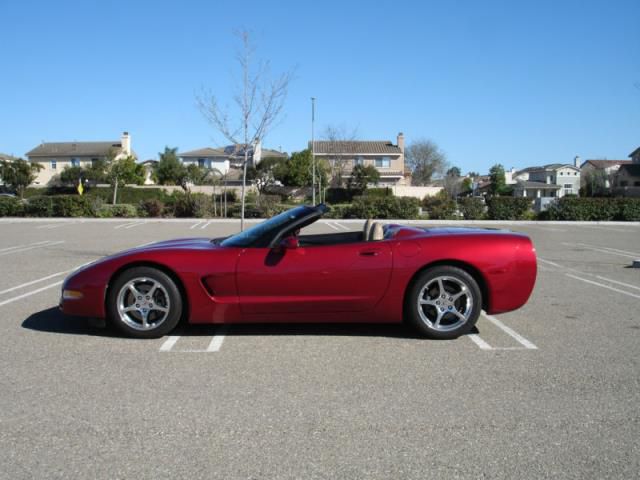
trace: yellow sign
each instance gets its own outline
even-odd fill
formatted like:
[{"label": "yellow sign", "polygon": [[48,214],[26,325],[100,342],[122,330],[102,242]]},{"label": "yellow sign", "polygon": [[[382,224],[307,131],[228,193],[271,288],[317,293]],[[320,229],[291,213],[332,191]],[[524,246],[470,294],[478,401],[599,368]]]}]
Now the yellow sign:
[{"label": "yellow sign", "polygon": [[80,178],[78,184],[77,189],[78,192],[82,197],[84,189],[82,184],[82,180]]}]

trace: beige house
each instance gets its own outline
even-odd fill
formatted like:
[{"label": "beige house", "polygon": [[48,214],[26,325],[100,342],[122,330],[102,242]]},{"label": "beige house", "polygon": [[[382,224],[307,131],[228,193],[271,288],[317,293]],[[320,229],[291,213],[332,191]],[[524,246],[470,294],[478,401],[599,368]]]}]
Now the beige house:
[{"label": "beige house", "polygon": [[66,168],[74,166],[89,167],[97,161],[106,159],[112,150],[116,151],[116,158],[135,154],[131,148],[131,138],[128,132],[123,132],[120,140],[89,142],[47,142],[41,144],[26,154],[30,162],[42,164],[43,168],[39,173],[34,183],[35,186],[46,186],[56,181],[58,175]]},{"label": "beige house", "polygon": [[[395,186],[406,185],[410,183],[406,178],[405,170],[404,135],[400,132],[397,137],[397,145],[389,141],[314,141],[314,148],[316,159],[324,159],[329,163],[334,178],[340,174],[346,181],[350,176],[352,169],[357,165],[370,165],[375,167],[380,174],[379,186]],[[313,145],[309,141],[309,149]]]},{"label": "beige house", "polygon": [[209,147],[205,147],[196,150],[178,153],[179,158],[185,166],[192,165],[196,165],[202,168],[218,170],[223,175],[229,171],[230,165],[230,159],[223,149],[217,149]]}]

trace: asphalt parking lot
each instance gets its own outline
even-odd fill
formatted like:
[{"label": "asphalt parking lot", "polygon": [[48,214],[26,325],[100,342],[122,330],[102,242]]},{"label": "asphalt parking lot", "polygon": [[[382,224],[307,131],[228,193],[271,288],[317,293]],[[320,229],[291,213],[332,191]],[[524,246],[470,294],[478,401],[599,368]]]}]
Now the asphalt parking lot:
[{"label": "asphalt parking lot", "polygon": [[[539,254],[539,279],[529,304],[516,312],[480,318],[476,333],[451,341],[421,340],[404,326],[296,325],[186,327],[170,337],[146,341],[123,339],[82,319],[63,317],[56,309],[61,283],[66,273],[83,264],[122,249],[164,239],[195,236],[219,237],[238,230],[238,223],[201,220],[177,222],[132,220],[109,221],[55,220],[25,221],[0,219],[0,478],[394,478],[637,478],[640,465],[640,270],[628,267],[640,254],[640,226],[544,224],[507,226],[530,235]],[[327,232],[360,229],[362,222],[324,221],[312,229]]]}]

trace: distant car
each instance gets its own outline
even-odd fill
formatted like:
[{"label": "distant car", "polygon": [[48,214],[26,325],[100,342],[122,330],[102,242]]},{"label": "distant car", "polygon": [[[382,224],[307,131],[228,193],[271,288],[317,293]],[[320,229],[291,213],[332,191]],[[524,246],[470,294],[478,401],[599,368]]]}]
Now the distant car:
[{"label": "distant car", "polygon": [[323,205],[293,208],[236,235],[221,239],[193,238],[160,242],[107,257],[73,273],[64,282],[60,307],[65,314],[103,318],[126,335],[142,338],[155,338],[170,333],[182,318],[194,324],[293,322],[362,322],[379,323],[408,321],[428,338],[451,339],[471,331],[482,309],[492,314],[517,309],[527,301],[534,286],[537,271],[535,249],[526,235],[500,230],[469,228],[420,228],[367,221],[363,230],[299,236],[299,231],[320,219],[329,209]]},{"label": "distant car", "polygon": [[9,193],[0,193],[0,198],[15,198],[16,196],[16,195]]}]

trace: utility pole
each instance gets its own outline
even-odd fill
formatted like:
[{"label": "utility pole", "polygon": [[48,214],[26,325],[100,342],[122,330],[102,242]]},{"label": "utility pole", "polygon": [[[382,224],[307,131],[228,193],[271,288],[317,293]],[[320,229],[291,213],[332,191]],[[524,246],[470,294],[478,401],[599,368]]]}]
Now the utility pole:
[{"label": "utility pole", "polygon": [[312,203],[315,207],[316,203],[315,187],[316,185],[316,176],[315,153],[314,128],[315,116],[315,97],[311,97],[312,107],[311,130],[312,155]]}]

